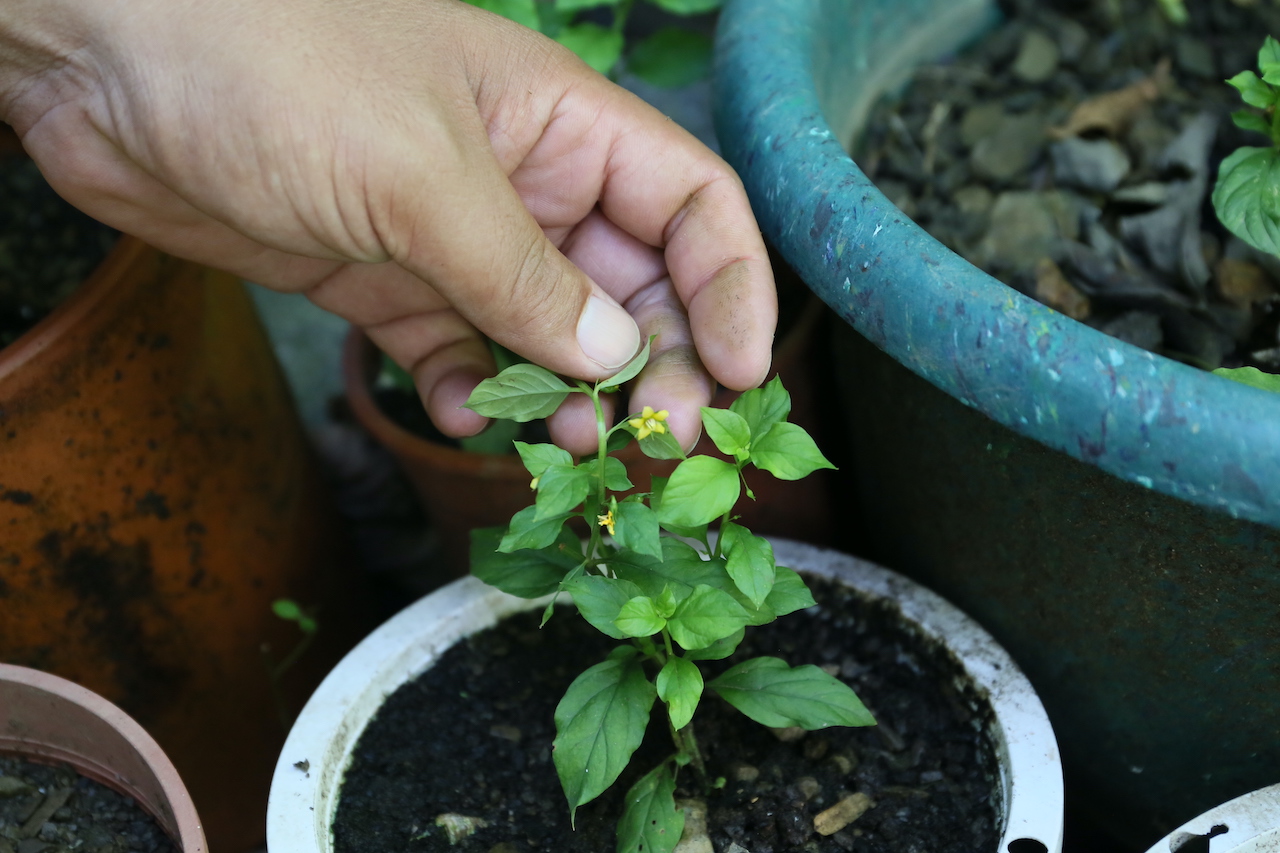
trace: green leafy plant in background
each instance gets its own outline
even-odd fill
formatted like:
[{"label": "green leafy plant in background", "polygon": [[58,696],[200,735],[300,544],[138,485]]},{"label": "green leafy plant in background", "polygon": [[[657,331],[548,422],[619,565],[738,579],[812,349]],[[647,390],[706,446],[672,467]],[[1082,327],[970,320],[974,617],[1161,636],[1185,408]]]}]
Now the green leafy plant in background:
[{"label": "green leafy plant in background", "polygon": [[277,599],[272,604],[272,612],[280,619],[296,624],[301,635],[297,642],[284,658],[277,662],[273,660],[269,644],[264,643],[260,649],[267,671],[273,699],[282,724],[287,731],[292,723],[293,717],[288,708],[281,686],[282,677],[294,666],[314,641],[319,626],[315,616],[292,599]]},{"label": "green leafy plant in background", "polygon": [[[597,71],[613,77],[623,69],[656,86],[671,88],[686,85],[706,76],[711,66],[712,44],[708,35],[678,26],[665,27],[631,45],[626,44],[623,30],[637,0],[467,0],[473,4],[543,33],[571,50]],[[724,0],[651,0],[663,11],[680,17],[712,12],[719,8]]]},{"label": "green leafy plant in background", "polygon": [[[1243,146],[1230,155],[1222,162],[1212,196],[1212,203],[1219,219],[1229,231],[1258,251],[1280,256],[1280,109],[1280,42],[1267,35],[1258,55],[1259,75],[1247,69],[1226,82],[1236,88],[1247,105],[1261,111],[1241,110],[1232,114],[1233,123],[1240,128],[1258,132],[1267,136],[1271,144],[1263,147]],[[1249,367],[1216,369],[1214,373],[1250,386],[1280,392],[1280,377]]]},{"label": "green leafy plant in background", "polygon": [[[684,817],[673,801],[680,771],[694,776],[688,787],[713,787],[699,750],[692,720],[706,689],[765,726],[815,728],[870,725],[875,721],[850,688],[814,665],[792,667],[777,657],[759,657],[736,664],[714,679],[706,681],[698,662],[728,658],[742,641],[746,630],[815,603],[799,574],[776,564],[771,544],[734,521],[733,509],[744,492],[753,498],[741,474],[748,464],[790,481],[831,466],[804,429],[787,421],[791,400],[778,378],[741,396],[727,409],[702,408],[704,429],[726,459],[702,455],[687,458],[667,427],[668,413],[647,408],[609,428],[600,397],[635,376],[649,357],[647,347],[619,374],[596,384],[569,383],[535,364],[516,364],[478,386],[466,405],[484,416],[522,421],[549,416],[571,393],[587,394],[596,412],[598,452],[580,460],[554,445],[516,443],[535,490],[532,505],[516,513],[507,527],[474,531],[472,541],[472,572],[483,581],[521,598],[553,597],[542,619],[551,618],[556,598],[568,597],[588,623],[621,645],[574,680],[556,709],[553,760],[572,814],[613,785],[639,747],[655,705],[666,717],[672,753],[630,787],[618,826],[618,853],[668,853],[681,838]],[[612,454],[634,440],[648,457],[681,460],[668,478],[654,477],[648,492],[636,492],[623,463]],[[571,520],[583,519],[590,533],[585,539],[570,527]],[[718,537],[707,529],[718,522]]]},{"label": "green leafy plant in background", "polygon": [[1264,147],[1243,146],[1228,156],[1221,165],[1212,196],[1212,203],[1220,221],[1232,233],[1256,249],[1274,255],[1280,255],[1280,113],[1276,109],[1280,96],[1280,43],[1268,35],[1257,57],[1262,77],[1247,69],[1226,81],[1239,91],[1246,104],[1263,112],[1240,110],[1231,115],[1237,127],[1265,134],[1272,144]]}]

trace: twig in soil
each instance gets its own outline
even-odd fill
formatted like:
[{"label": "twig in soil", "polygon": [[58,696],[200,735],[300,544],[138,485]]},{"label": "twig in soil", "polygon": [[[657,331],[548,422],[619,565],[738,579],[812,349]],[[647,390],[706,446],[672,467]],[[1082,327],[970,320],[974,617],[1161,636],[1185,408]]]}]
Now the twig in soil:
[{"label": "twig in soil", "polygon": [[52,789],[45,797],[43,801],[22,826],[18,833],[19,837],[23,839],[33,838],[54,813],[66,803],[74,789],[70,787]]}]

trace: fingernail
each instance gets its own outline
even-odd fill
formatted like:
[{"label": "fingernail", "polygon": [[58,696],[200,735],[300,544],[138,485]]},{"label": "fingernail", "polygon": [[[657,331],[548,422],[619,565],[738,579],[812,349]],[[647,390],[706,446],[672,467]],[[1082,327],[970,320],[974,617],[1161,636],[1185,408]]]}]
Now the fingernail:
[{"label": "fingernail", "polygon": [[596,295],[591,295],[577,325],[577,336],[579,344],[586,356],[606,370],[614,370],[622,367],[634,357],[639,348],[640,336],[638,327],[632,317],[621,307]]}]

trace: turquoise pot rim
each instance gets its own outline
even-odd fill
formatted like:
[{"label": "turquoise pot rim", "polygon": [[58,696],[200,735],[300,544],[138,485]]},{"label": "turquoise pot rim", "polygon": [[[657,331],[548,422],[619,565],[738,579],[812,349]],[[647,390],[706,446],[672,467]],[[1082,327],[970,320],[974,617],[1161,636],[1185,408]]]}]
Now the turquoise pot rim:
[{"label": "turquoise pot rim", "polygon": [[[724,155],[744,181],[763,232],[812,289],[855,330],[936,387],[1014,431],[1138,485],[1239,518],[1280,527],[1280,395],[1239,384],[1126,344],[1039,304],[978,269],[931,237],[888,201],[846,154],[819,101],[813,68],[824,37],[842,38],[822,16],[824,0],[730,0],[718,23],[713,102],[717,133]],[[868,60],[851,63],[847,85],[883,88]],[[961,0],[971,11],[991,8],[989,3]]]}]

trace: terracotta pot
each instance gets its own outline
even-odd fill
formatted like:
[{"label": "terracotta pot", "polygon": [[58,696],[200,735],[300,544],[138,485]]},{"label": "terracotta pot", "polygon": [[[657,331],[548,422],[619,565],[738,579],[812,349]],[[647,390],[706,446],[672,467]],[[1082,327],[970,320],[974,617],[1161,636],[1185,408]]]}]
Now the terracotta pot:
[{"label": "terracotta pot", "polygon": [[15,754],[34,762],[67,764],[82,775],[134,799],[161,827],[184,853],[203,853],[207,850],[203,830],[193,802],[174,767],[158,744],[132,718],[97,694],[64,679],[29,668],[0,664],[0,753]]},{"label": "terracotta pot", "polygon": [[268,643],[278,659],[296,642],[297,629],[272,615],[271,601],[285,596],[322,609],[318,642],[278,685],[292,710],[366,627],[343,541],[275,357],[239,279],[166,256],[126,236],[72,298],[0,355],[0,660],[59,674],[117,703],[157,739],[182,773],[204,817],[214,849],[235,853],[261,844],[272,762],[286,731],[260,649]]},{"label": "terracotta pot", "polygon": [[[391,693],[433,665],[451,646],[513,614],[545,606],[549,599],[518,599],[467,576],[411,604],[370,635],[329,674],[299,716],[276,766],[268,813],[268,845],[272,853],[330,853],[334,849],[331,825],[337,810],[343,775],[363,731]],[[941,688],[975,699],[998,764],[998,778],[993,780],[1001,853],[1060,853],[1063,835],[1063,778],[1054,732],[1036,693],[1006,652],[975,622],[937,595],[896,573],[836,551],[775,538],[772,542],[778,562],[809,576],[837,581],[867,600],[885,603],[902,627],[958,664],[954,683]]]},{"label": "terracotta pot", "polygon": [[[346,342],[343,362],[345,395],[357,421],[395,456],[420,499],[427,516],[439,528],[441,543],[439,584],[468,572],[470,529],[507,524],[514,514],[531,503],[530,477],[515,453],[499,455],[469,452],[415,435],[392,420],[378,407],[370,389],[380,367],[380,353],[359,329],[353,329]],[[832,542],[828,471],[820,471],[803,481],[782,481],[750,468],[745,476],[757,499],[741,506],[742,523],[758,533],[788,536],[821,544]],[[814,379],[815,361],[825,310],[821,302],[810,296],[775,346],[773,368],[792,396],[793,410],[790,420],[808,429],[822,445]],[[636,486],[646,489],[650,476],[669,476],[675,463],[649,459],[633,444],[619,454]],[[694,452],[722,457],[705,433]],[[726,408],[738,394],[722,388],[711,405]]]}]

